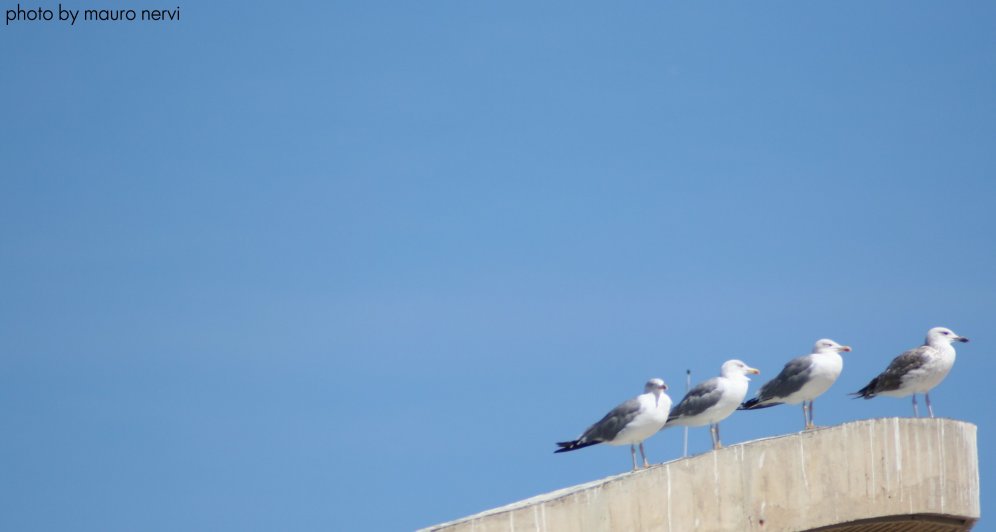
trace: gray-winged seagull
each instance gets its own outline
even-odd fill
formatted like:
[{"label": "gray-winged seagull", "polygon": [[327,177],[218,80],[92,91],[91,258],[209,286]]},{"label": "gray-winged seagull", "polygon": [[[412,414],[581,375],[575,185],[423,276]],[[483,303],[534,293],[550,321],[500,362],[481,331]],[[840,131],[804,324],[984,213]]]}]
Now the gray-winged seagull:
[{"label": "gray-winged seagull", "polygon": [[788,362],[777,376],[763,385],[756,397],[743,403],[739,409],[744,410],[765,408],[781,404],[797,404],[802,402],[806,429],[814,428],[813,400],[829,389],[839,376],[843,367],[843,359],[839,353],[852,351],[850,347],[841,345],[831,339],[821,339],[815,343],[811,354],[798,357]]},{"label": "gray-winged seagull", "polygon": [[571,451],[601,443],[612,445],[630,445],[633,467],[633,471],[637,469],[635,444],[638,444],[645,468],[649,466],[643,446],[643,441],[657,432],[663,427],[667,420],[672,401],[664,391],[668,388],[662,379],[654,378],[646,383],[644,393],[619,405],[590,427],[576,440],[556,443],[560,448],[555,453]]},{"label": "gray-winged seagull", "polygon": [[746,396],[749,381],[748,374],[760,374],[759,370],[747,366],[743,361],[733,359],[726,362],[721,366],[721,375],[698,384],[690,390],[671,412],[665,426],[698,426],[709,425],[714,449],[721,448],[719,429],[719,422],[734,412]]},{"label": "gray-winged seagull", "polygon": [[866,386],[852,395],[868,399],[879,395],[895,397],[903,397],[912,394],[914,417],[918,417],[917,394],[923,392],[930,417],[934,416],[928,392],[944,379],[954,364],[956,356],[955,350],[951,344],[955,341],[968,342],[968,338],[959,336],[949,329],[942,327],[936,327],[928,330],[924,345],[907,351],[896,357],[883,372],[876,377]]}]

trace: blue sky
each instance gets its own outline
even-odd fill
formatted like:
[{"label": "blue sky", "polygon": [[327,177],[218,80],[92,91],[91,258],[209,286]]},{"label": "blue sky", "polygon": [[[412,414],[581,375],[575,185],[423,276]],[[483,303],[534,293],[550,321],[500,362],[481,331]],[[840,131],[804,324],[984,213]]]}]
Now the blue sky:
[{"label": "blue sky", "polygon": [[[982,482],[991,483],[994,413],[978,401],[992,385],[996,306],[996,40],[996,6],[982,2],[546,3],[424,2],[184,3],[179,24],[22,24],[0,27],[0,160],[0,477],[0,530],[410,530],[627,469],[628,450],[601,446],[555,457],[553,442],[571,438],[654,376],[664,377],[679,400],[687,368],[698,381],[713,375],[727,358],[740,357],[769,377],[823,336],[854,346],[838,384],[815,403],[818,424],[910,414],[909,400],[846,398],[937,324],[969,337],[948,380],[932,393],[937,413],[978,424]],[[802,420],[798,406],[737,413],[722,425],[726,444],[799,430]],[[647,441],[652,462],[681,455],[680,430]],[[707,451],[708,430],[691,431],[692,451]],[[984,513],[996,502],[986,489]]]}]

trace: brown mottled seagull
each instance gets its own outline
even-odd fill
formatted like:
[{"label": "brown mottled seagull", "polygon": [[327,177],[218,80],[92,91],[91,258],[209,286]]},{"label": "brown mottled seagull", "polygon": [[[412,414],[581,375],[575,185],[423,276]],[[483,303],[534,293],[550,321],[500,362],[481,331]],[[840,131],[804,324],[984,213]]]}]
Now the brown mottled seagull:
[{"label": "brown mottled seagull", "polygon": [[914,417],[919,417],[916,393],[924,394],[930,418],[934,417],[929,392],[943,380],[951,369],[955,361],[956,353],[952,343],[956,341],[961,342],[969,342],[968,338],[963,337],[944,327],[935,327],[928,331],[923,345],[905,352],[895,358],[883,372],[870,381],[868,385],[851,395],[867,399],[880,395],[894,397],[904,397],[912,394]]}]

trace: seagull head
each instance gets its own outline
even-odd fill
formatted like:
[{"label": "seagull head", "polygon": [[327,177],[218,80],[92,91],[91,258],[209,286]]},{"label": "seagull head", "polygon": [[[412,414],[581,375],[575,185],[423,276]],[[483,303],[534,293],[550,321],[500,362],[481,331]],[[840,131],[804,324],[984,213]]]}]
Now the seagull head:
[{"label": "seagull head", "polygon": [[950,329],[943,327],[936,327],[929,330],[926,337],[926,345],[948,345],[955,341],[964,342],[969,342],[968,338],[957,335]]},{"label": "seagull head", "polygon": [[826,353],[835,352],[833,353],[849,352],[852,350],[850,346],[841,345],[830,339],[819,339],[814,345],[812,352],[815,353]]},{"label": "seagull head", "polygon": [[645,388],[645,393],[654,393],[655,395],[659,395],[668,389],[668,387],[662,379],[658,378],[652,378],[646,383]]},{"label": "seagull head", "polygon": [[753,375],[760,374],[760,370],[751,367],[742,361],[735,359],[725,361],[721,368],[721,374],[723,377],[730,378],[739,377],[746,378],[746,375],[751,374]]}]

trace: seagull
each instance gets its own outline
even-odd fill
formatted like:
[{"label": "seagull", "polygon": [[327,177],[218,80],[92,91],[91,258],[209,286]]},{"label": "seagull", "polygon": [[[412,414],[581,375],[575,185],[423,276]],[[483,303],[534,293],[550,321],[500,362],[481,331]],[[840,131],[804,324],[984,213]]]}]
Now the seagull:
[{"label": "seagull", "polygon": [[956,352],[952,345],[954,341],[969,342],[969,338],[961,337],[946,327],[936,327],[928,330],[924,345],[905,352],[893,359],[886,370],[870,381],[868,385],[851,395],[868,399],[879,395],[895,397],[904,397],[912,394],[914,417],[919,417],[916,393],[923,393],[925,398],[930,418],[934,416],[928,392],[940,383],[946,376],[955,362]]},{"label": "seagull", "polygon": [[721,448],[719,429],[719,422],[734,412],[743,400],[747,392],[749,380],[747,374],[759,374],[760,370],[747,366],[744,362],[735,359],[726,361],[722,366],[720,376],[700,383],[691,389],[670,413],[665,428],[673,426],[701,426],[709,424],[713,442],[713,449]]},{"label": "seagull", "polygon": [[811,354],[798,357],[788,362],[775,378],[763,385],[756,397],[743,403],[738,409],[744,410],[757,409],[783,404],[796,404],[802,402],[806,430],[815,428],[813,417],[813,400],[828,390],[842,372],[843,360],[839,353],[852,351],[850,347],[841,345],[831,339],[821,339],[815,343]]},{"label": "seagull", "polygon": [[555,453],[571,451],[601,443],[612,445],[630,445],[633,466],[633,470],[637,470],[636,451],[635,444],[638,444],[645,468],[649,466],[644,450],[643,441],[657,432],[663,427],[667,420],[672,401],[664,391],[668,388],[662,379],[652,378],[645,384],[644,393],[617,406],[597,422],[592,425],[576,440],[556,443],[560,448]]}]

